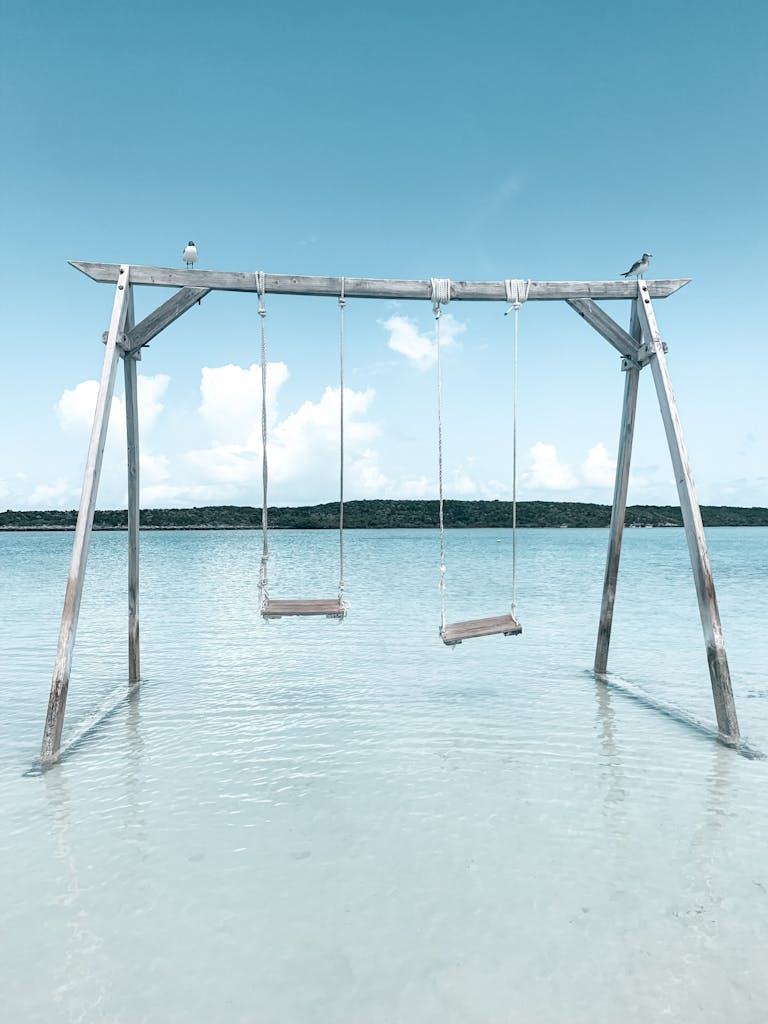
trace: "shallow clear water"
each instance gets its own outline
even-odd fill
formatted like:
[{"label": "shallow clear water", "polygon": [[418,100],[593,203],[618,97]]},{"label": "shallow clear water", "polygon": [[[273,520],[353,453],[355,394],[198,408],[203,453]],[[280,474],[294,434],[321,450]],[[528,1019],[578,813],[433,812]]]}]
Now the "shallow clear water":
[{"label": "shallow clear water", "polygon": [[[256,597],[260,536],[254,532],[142,534],[142,688],[44,774],[28,774],[39,748],[72,537],[67,534],[0,534],[0,934],[4,1019],[100,1022],[320,1022],[324,1024],[541,1022],[764,1021],[768,1015],[768,800],[768,762],[743,758],[695,729],[597,682],[590,676],[608,531],[554,530],[519,534],[518,605],[524,636],[476,640],[449,651],[438,641],[437,538],[433,531],[351,532],[346,536],[348,620],[261,622]],[[673,529],[627,531],[609,668],[649,696],[713,723],[705,655],[683,532]],[[708,535],[742,730],[756,748],[768,751],[768,530],[719,530]],[[96,534],[93,542],[65,727],[70,742],[126,677],[125,534]],[[449,619],[501,613],[509,608],[510,535],[502,531],[462,531],[449,534]],[[335,596],[337,538],[331,533],[274,533],[271,596]]]}]

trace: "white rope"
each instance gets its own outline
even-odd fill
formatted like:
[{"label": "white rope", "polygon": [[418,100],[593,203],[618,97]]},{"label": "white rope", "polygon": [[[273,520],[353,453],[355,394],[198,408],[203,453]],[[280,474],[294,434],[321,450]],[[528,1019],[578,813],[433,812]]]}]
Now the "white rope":
[{"label": "white rope", "polygon": [[[515,279],[505,279],[505,284],[506,300],[511,304],[511,308],[518,309],[528,298],[531,284],[531,280]],[[510,310],[508,309],[505,314],[506,316]]]},{"label": "white rope", "polygon": [[342,276],[339,301],[340,317],[340,354],[339,358],[340,366],[340,458],[339,515],[339,558],[340,562],[339,575],[339,601],[343,607],[344,584],[344,449],[344,336],[345,280]]},{"label": "white rope", "polygon": [[256,283],[259,300],[259,306],[258,310],[261,322],[261,364],[262,404],[261,419],[263,456],[262,461],[262,485],[263,489],[262,512],[262,523],[263,545],[259,581],[259,587],[262,609],[268,600],[268,467],[267,444],[267,354],[265,324],[266,312],[263,299],[265,290],[266,276],[264,272],[258,271],[256,275]]},{"label": "white rope", "polygon": [[517,565],[517,420],[518,394],[518,351],[519,329],[519,310],[523,303],[527,300],[530,288],[530,280],[508,279],[505,283],[506,296],[514,312],[513,387],[513,483],[512,546],[513,550],[512,563],[512,598],[511,611],[513,618],[517,619],[516,585]]},{"label": "white rope", "polygon": [[440,571],[441,631],[446,627],[446,573],[445,550],[444,504],[443,467],[442,412],[442,379],[440,322],[441,314],[441,304],[448,304],[451,296],[451,279],[433,279],[431,281],[431,294],[435,324],[438,389],[438,477],[439,499]]}]

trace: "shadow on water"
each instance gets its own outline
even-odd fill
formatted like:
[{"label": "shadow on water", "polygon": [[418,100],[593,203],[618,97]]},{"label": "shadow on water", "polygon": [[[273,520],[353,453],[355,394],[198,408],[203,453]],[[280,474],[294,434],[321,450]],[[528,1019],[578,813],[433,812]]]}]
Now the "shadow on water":
[{"label": "shadow on water", "polygon": [[767,755],[743,738],[733,742],[720,734],[718,730],[683,709],[653,697],[631,682],[609,673],[604,674],[586,670],[586,674],[590,675],[596,682],[599,687],[608,688],[625,696],[644,706],[660,713],[667,718],[685,726],[702,736],[708,738],[750,760],[767,760]]},{"label": "shadow on water", "polygon": [[77,749],[86,742],[97,737],[103,725],[127,702],[130,708],[137,704],[142,685],[146,685],[146,680],[131,687],[121,686],[114,689],[96,710],[83,721],[61,747],[58,756],[49,763],[44,763],[38,758],[32,766],[22,773],[22,777],[36,777],[44,774],[63,762]]}]

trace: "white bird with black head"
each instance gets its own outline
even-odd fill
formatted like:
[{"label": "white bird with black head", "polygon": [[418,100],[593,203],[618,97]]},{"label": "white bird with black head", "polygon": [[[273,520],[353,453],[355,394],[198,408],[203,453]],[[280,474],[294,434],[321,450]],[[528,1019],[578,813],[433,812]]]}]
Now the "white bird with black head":
[{"label": "white bird with black head", "polygon": [[192,269],[198,257],[197,249],[193,241],[189,241],[182,254],[182,258],[188,269]]},{"label": "white bird with black head", "polygon": [[634,262],[628,271],[624,272],[621,276],[627,278],[631,276],[636,276],[638,279],[642,277],[647,270],[649,265],[650,258],[652,258],[652,254],[643,252],[641,259]]}]

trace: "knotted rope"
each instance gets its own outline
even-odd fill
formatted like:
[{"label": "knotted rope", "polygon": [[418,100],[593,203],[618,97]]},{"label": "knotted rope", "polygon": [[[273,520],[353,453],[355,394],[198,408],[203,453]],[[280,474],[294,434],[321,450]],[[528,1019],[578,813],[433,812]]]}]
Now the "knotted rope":
[{"label": "knotted rope", "polygon": [[262,485],[263,489],[262,512],[262,525],[263,543],[259,582],[262,609],[268,600],[268,468],[267,441],[267,351],[265,326],[266,310],[264,303],[266,276],[264,272],[258,271],[256,275],[256,285],[259,298],[258,311],[261,323],[261,372],[262,394],[261,424],[262,442]]},{"label": "knotted rope", "polygon": [[[511,611],[513,618],[517,618],[516,586],[517,544],[517,431],[518,383],[518,357],[519,311],[522,305],[528,298],[531,281],[518,279],[505,279],[506,298],[514,311],[513,386],[513,501],[512,528],[513,532],[512,541],[513,550],[512,567],[512,600]],[[509,308],[504,315],[509,313]]]},{"label": "knotted rope", "polygon": [[439,583],[441,607],[441,631],[446,627],[446,571],[445,548],[444,507],[442,416],[442,379],[440,322],[441,314],[441,305],[449,303],[451,296],[451,279],[439,279],[431,278],[431,294],[435,324],[436,350],[438,389],[438,472],[439,506],[440,564],[440,579]]},{"label": "knotted rope", "polygon": [[345,280],[342,276],[341,281],[339,302],[340,318],[340,353],[339,357],[340,367],[340,467],[339,506],[339,557],[340,561],[339,576],[339,601],[343,606],[344,584],[344,534],[343,530],[344,522],[344,312],[346,300],[345,295]]}]

